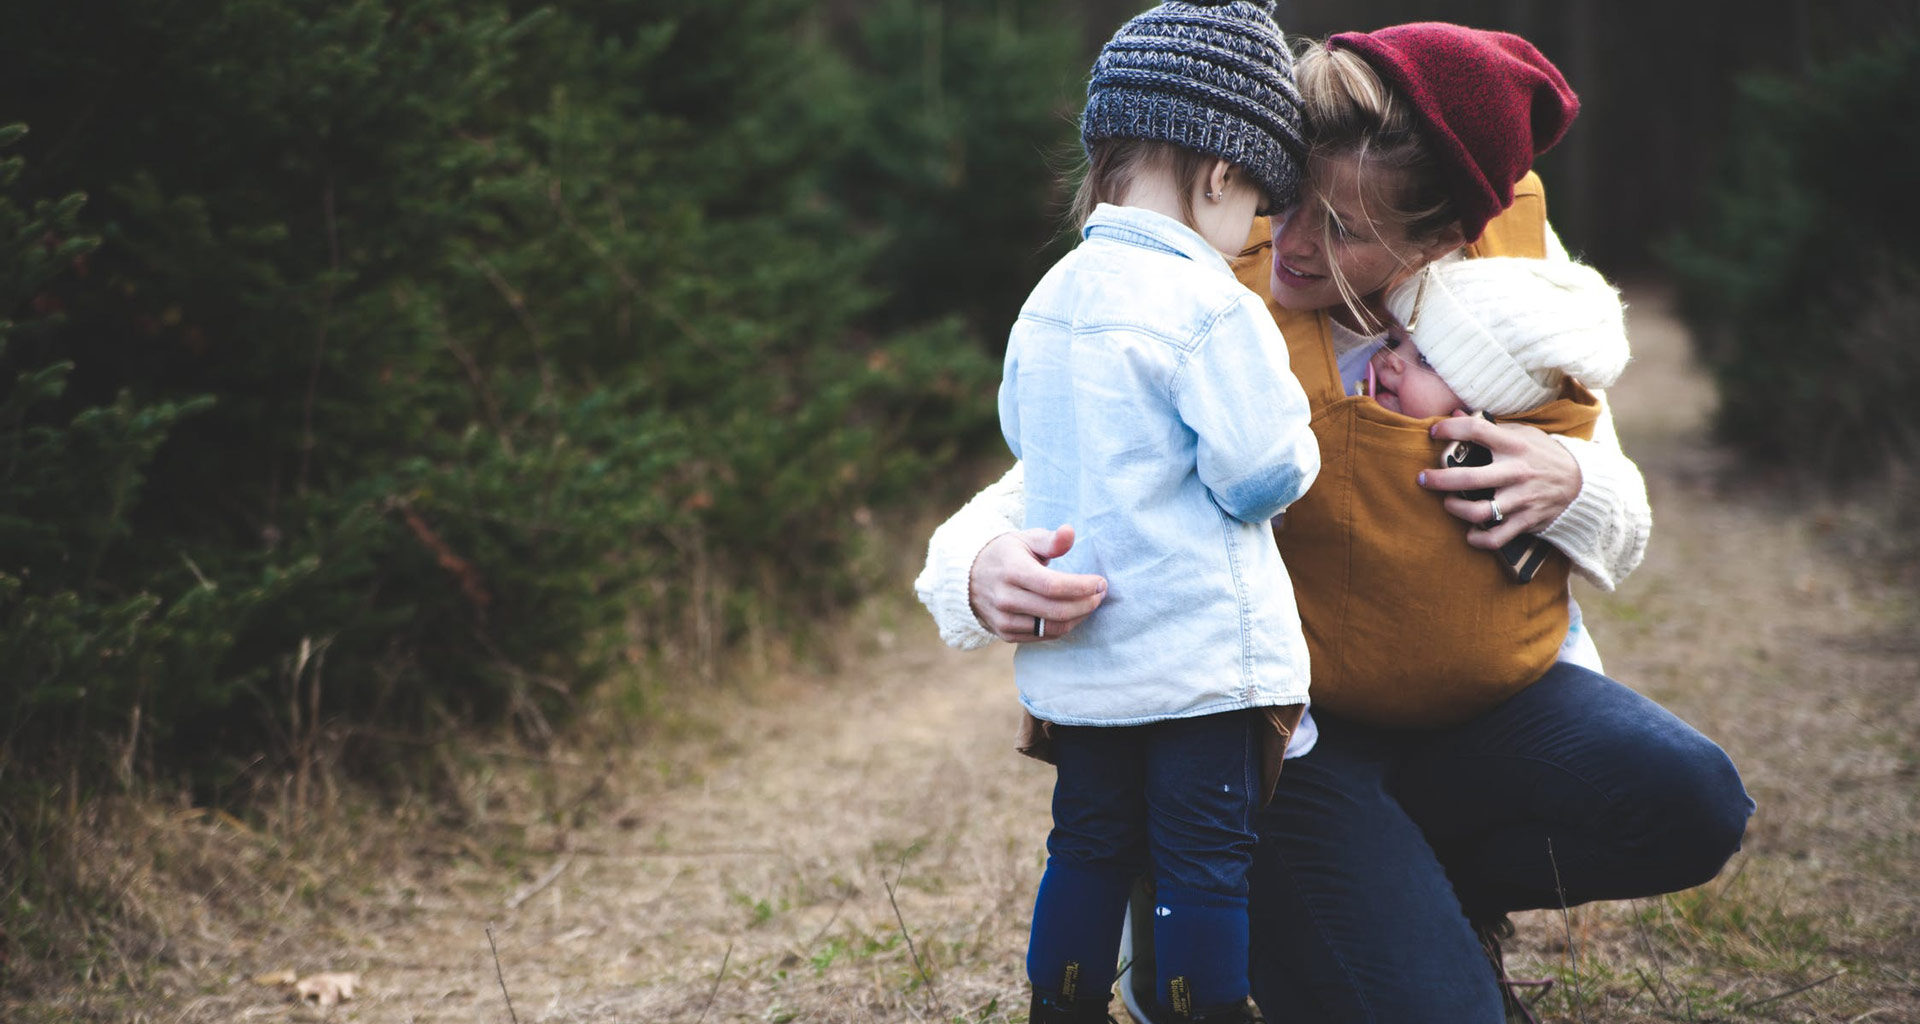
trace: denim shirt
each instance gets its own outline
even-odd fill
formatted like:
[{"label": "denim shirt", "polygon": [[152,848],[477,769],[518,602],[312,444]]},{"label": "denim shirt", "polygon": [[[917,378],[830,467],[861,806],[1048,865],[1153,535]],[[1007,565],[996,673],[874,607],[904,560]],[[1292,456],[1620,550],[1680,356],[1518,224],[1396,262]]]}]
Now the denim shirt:
[{"label": "denim shirt", "polygon": [[1128,725],[1308,700],[1309,665],[1290,581],[1276,549],[1268,521],[1306,492],[1321,465],[1305,393],[1289,368],[1286,346],[1263,300],[1237,282],[1223,256],[1181,222],[1144,209],[1101,205],[1088,221],[1081,244],[1051,269],[1031,293],[1010,334],[999,403],[1003,435],[1025,467],[1026,526],[1075,525],[1076,543],[1052,568],[1107,577],[1108,592],[1098,611],[1060,641],[1019,646],[1014,664],[1022,702],[1038,719],[1065,725]]}]

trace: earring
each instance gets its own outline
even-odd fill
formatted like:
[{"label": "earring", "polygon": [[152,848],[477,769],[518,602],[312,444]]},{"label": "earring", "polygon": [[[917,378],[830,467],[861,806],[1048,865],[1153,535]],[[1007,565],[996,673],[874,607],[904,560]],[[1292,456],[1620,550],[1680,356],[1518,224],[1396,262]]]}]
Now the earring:
[{"label": "earring", "polygon": [[1218,193],[1213,191],[1207,191],[1204,196],[1210,200],[1218,201],[1221,197],[1222,193]]},{"label": "earring", "polygon": [[1424,296],[1431,276],[1432,264],[1421,267],[1419,274],[1420,279],[1417,286],[1412,308],[1404,328],[1410,333],[1416,329],[1424,303]]}]

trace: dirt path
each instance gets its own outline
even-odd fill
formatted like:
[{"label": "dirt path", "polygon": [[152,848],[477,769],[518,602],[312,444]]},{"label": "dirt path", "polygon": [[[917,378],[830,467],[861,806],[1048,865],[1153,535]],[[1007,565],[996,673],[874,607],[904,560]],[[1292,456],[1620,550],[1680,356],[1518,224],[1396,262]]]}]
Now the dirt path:
[{"label": "dirt path", "polygon": [[[865,1021],[1022,1019],[1025,923],[1042,860],[1049,773],[1010,752],[1014,708],[1008,650],[962,655],[941,647],[917,607],[895,607],[864,624],[863,650],[834,678],[785,678],[751,696],[716,695],[711,723],[691,739],[638,752],[608,780],[615,808],[579,823],[523,829],[504,852],[481,837],[368,865],[344,905],[297,911],[298,928],[203,913],[173,954],[188,961],[153,972],[125,1016],[158,1021],[321,1019],[372,1021]],[[1920,1020],[1920,842],[1915,833],[1920,644],[1897,627],[1895,595],[1822,553],[1819,514],[1790,513],[1721,486],[1717,462],[1700,440],[1708,386],[1687,367],[1684,343],[1655,292],[1636,292],[1632,309],[1637,362],[1614,396],[1627,445],[1648,471],[1658,526],[1648,562],[1618,595],[1582,594],[1612,673],[1673,707],[1729,747],[1760,804],[1745,854],[1720,882],[1677,899],[1525,918],[1517,964],[1563,974],[1548,1014],[1567,1020]],[[248,977],[278,968],[358,971],[359,997],[330,1011],[294,1006]],[[14,1008],[55,1019],[89,1004],[78,997]]]}]

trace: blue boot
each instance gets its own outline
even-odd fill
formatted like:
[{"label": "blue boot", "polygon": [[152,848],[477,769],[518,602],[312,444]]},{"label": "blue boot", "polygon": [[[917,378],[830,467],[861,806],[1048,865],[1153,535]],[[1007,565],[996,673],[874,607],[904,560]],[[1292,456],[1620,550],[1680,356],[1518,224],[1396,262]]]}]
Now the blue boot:
[{"label": "blue boot", "polygon": [[1035,988],[1032,994],[1029,1024],[1116,1024],[1108,1012],[1110,996],[1095,998],[1070,998]]}]

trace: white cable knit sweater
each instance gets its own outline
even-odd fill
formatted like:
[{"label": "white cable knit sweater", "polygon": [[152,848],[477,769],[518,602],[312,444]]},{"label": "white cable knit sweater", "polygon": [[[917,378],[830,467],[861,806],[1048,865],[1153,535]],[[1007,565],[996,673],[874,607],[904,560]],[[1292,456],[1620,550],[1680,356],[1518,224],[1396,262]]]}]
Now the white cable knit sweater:
[{"label": "white cable knit sweater", "polygon": [[[1641,472],[1622,450],[1604,394],[1596,391],[1604,406],[1590,441],[1554,436],[1574,457],[1582,476],[1581,488],[1572,504],[1538,534],[1568,556],[1576,573],[1600,589],[1609,592],[1641,563],[1651,533],[1652,515]],[[990,484],[932,533],[924,568],[915,581],[916,593],[933,616],[944,643],[962,650],[978,649],[997,639],[976,618],[971,608],[969,580],[973,563],[986,544],[1002,534],[1022,528],[1025,506],[1022,468],[1017,462],[1000,480]],[[1377,341],[1332,323],[1336,353],[1348,352]],[[1547,259],[1563,260],[1571,258],[1549,225],[1546,230]]]},{"label": "white cable knit sweater", "polygon": [[[1568,555],[1579,575],[1603,591],[1611,591],[1642,561],[1653,521],[1642,474],[1621,449],[1609,410],[1598,419],[1592,441],[1555,437],[1575,458],[1582,476],[1582,487],[1573,504],[1538,534]],[[970,604],[969,577],[975,559],[988,542],[1001,535],[1021,528],[1025,510],[1022,468],[1017,462],[1001,479],[987,486],[932,533],[925,565],[915,581],[916,594],[934,617],[944,643],[960,649],[977,649],[996,639],[976,618]]]}]

